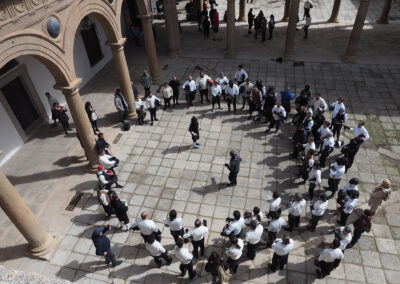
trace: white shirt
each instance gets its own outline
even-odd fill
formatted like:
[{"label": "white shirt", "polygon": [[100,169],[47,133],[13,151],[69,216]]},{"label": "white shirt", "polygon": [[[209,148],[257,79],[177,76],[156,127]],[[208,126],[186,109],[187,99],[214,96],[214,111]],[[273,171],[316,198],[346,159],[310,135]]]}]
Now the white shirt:
[{"label": "white shirt", "polygon": [[145,247],[150,254],[150,255],[155,256],[160,256],[161,254],[166,252],[165,248],[156,240],[151,244],[147,243],[146,241],[145,246]]},{"label": "white shirt", "polygon": [[282,115],[282,117],[286,117],[286,112],[284,108],[283,107],[283,106],[278,107],[276,104],[272,109],[273,116],[275,120],[280,120]]},{"label": "white shirt", "polygon": [[190,253],[188,249],[184,247],[180,248],[177,246],[175,246],[174,249],[174,253],[175,255],[182,264],[188,264],[192,261],[193,257],[192,253]]},{"label": "white shirt", "polygon": [[344,213],[349,214],[351,214],[357,205],[358,201],[358,199],[351,199],[351,198],[347,196],[346,199],[344,206],[344,210],[343,208]]},{"label": "white shirt", "polygon": [[[252,220],[254,220],[258,221],[257,216],[257,215],[254,215],[254,212],[251,218],[248,218],[244,219],[244,223],[247,225],[249,225]],[[261,210],[258,215],[259,215],[260,216],[260,220],[261,220],[265,217],[264,216],[262,212]]]},{"label": "white shirt", "polygon": [[324,250],[323,250],[319,256],[318,259],[318,261],[324,261],[330,263],[336,260],[337,259],[343,259],[344,257],[342,250],[339,248],[336,249],[328,248]]},{"label": "white shirt", "polygon": [[[309,173],[309,180],[308,178],[309,183],[314,183],[316,186],[320,184],[321,182],[321,170],[319,169],[315,169],[313,167]],[[310,180],[312,179],[315,179],[315,181]]]},{"label": "white shirt", "polygon": [[164,224],[169,226],[171,231],[180,231],[182,228],[182,219],[181,217],[177,217],[177,218],[171,221],[169,218],[164,219],[163,222]]},{"label": "white shirt", "polygon": [[147,220],[137,219],[131,223],[131,227],[135,227],[138,226],[140,230],[141,234],[146,235],[146,236],[151,234],[154,232],[158,232],[159,230],[155,224],[152,220]]},{"label": "white shirt", "polygon": [[334,138],[333,136],[332,136],[328,138],[323,141],[322,151],[328,148],[333,148],[335,143]]},{"label": "white shirt", "polygon": [[329,127],[324,127],[324,125],[323,125],[317,130],[320,134],[320,139],[323,140],[327,138],[327,134],[329,133],[332,134],[331,129],[330,131]]},{"label": "white shirt", "polygon": [[337,101],[333,103],[334,107],[334,109],[332,113],[332,119],[336,117],[336,116],[342,108],[344,112],[345,111],[345,107],[343,103],[340,103]]},{"label": "white shirt", "polygon": [[231,235],[229,234],[233,233],[233,235],[238,235],[241,231],[242,228],[244,224],[244,220],[242,217],[238,220],[234,220],[233,223],[232,221],[226,230],[225,232],[227,235]]},{"label": "white shirt", "polygon": [[288,209],[289,213],[293,216],[300,216],[306,205],[306,200],[302,199],[301,201],[295,201],[291,203]]},{"label": "white shirt", "polygon": [[231,87],[228,85],[225,90],[225,92],[228,96],[232,97],[236,97],[239,93],[239,89],[237,85],[235,84],[234,83],[232,87]]},{"label": "white shirt", "polygon": [[281,203],[281,199],[279,196],[278,198],[271,200],[270,203],[269,211],[274,211],[272,212],[278,211],[279,207],[280,208]]},{"label": "white shirt", "polygon": [[237,245],[241,248],[237,248],[235,244],[234,246],[233,243],[226,251],[226,255],[228,255],[232,260],[236,260],[240,258],[241,257],[244,245],[243,240],[239,238],[238,237],[238,241]]},{"label": "white shirt", "polygon": [[345,167],[344,165],[340,166],[335,162],[336,163],[331,164],[330,169],[329,177],[335,179],[341,179],[345,172]]},{"label": "white shirt", "polygon": [[314,151],[316,150],[316,146],[314,142],[310,142],[312,143],[307,143],[303,145],[305,148],[305,152],[306,156],[309,150],[314,150]]},{"label": "white shirt", "polygon": [[263,227],[260,223],[256,228],[255,230],[249,230],[246,234],[245,242],[246,240],[246,242],[254,245],[255,244],[259,243],[261,239],[263,231]]},{"label": "white shirt", "polygon": [[187,81],[183,84],[182,88],[185,89],[186,86],[189,86],[189,91],[191,92],[196,91],[196,84],[194,80],[190,80],[192,81]]},{"label": "white shirt", "polygon": [[227,77],[226,76],[222,77],[218,76],[216,79],[216,80],[221,87],[223,91],[224,90],[225,90],[229,83],[229,81]]},{"label": "white shirt", "polygon": [[152,95],[152,97],[147,97],[146,102],[147,107],[148,109],[152,109],[156,108],[156,103],[155,105],[156,100],[159,100],[156,96]]},{"label": "white shirt", "polygon": [[328,200],[324,202],[321,200],[317,200],[313,205],[313,207],[312,214],[316,216],[323,216],[328,205]]},{"label": "white shirt", "polygon": [[358,191],[358,185],[355,185],[351,184],[348,182],[349,183],[345,184],[346,185],[342,187],[341,190],[345,192],[349,191],[354,190]]},{"label": "white shirt", "polygon": [[280,256],[284,256],[288,254],[289,254],[289,252],[293,250],[294,246],[294,241],[291,239],[289,239],[289,244],[287,245],[283,244],[282,239],[278,238],[277,238],[273,244],[271,246],[275,251],[276,254]]},{"label": "white shirt", "polygon": [[327,110],[328,108],[326,101],[321,97],[319,98],[321,99],[317,99],[315,98],[312,103],[313,109],[315,111],[317,111],[318,108],[320,108],[324,111],[323,112]]},{"label": "white shirt", "polygon": [[[236,81],[240,82],[241,81],[246,81],[248,77],[248,75],[246,71],[242,68],[241,70],[237,70],[234,77]],[[243,76],[244,74],[244,78],[242,78]]]},{"label": "white shirt", "polygon": [[[350,128],[350,130],[354,132],[354,138],[358,137],[364,141],[367,141],[369,138],[370,137],[368,132],[364,126],[358,127],[358,125],[353,128]],[[362,135],[365,137],[360,137],[358,136]]]},{"label": "white shirt", "polygon": [[239,88],[244,87],[245,91],[246,94],[250,94],[253,90],[254,86],[250,81],[247,85],[247,82],[242,83],[239,87]]},{"label": "white shirt", "polygon": [[339,247],[342,251],[346,249],[347,245],[351,242],[352,238],[352,237],[351,233],[343,234],[345,226],[341,226],[340,229],[340,236],[339,234],[340,240],[340,247]]},{"label": "white shirt", "polygon": [[109,182],[109,180],[108,182],[103,174],[106,172],[102,171],[97,171],[97,173],[99,180],[103,185],[107,185]]},{"label": "white shirt", "polygon": [[161,87],[160,92],[162,94],[163,98],[169,98],[173,96],[173,91],[171,87],[170,86],[164,87],[165,86]]},{"label": "white shirt", "polygon": [[211,90],[212,96],[216,97],[221,95],[222,91],[222,89],[220,85],[213,85],[211,88]]},{"label": "white shirt", "polygon": [[203,239],[208,232],[208,227],[201,225],[201,226],[194,228],[190,230],[182,236],[185,238],[193,237],[191,238],[195,241],[199,241]]},{"label": "white shirt", "polygon": [[312,118],[313,114],[313,111],[311,107],[309,108],[307,108],[305,112],[306,114],[309,113],[310,113]]},{"label": "white shirt", "polygon": [[198,77],[196,80],[196,85],[199,86],[199,89],[203,90],[208,88],[207,83],[207,81],[211,79],[208,75],[204,75],[203,77]]},{"label": "white shirt", "polygon": [[111,167],[115,166],[116,162],[117,161],[112,161],[109,159],[114,158],[110,155],[106,154],[104,155],[100,155],[99,158],[99,163],[105,167],[107,169],[111,168]]},{"label": "white shirt", "polygon": [[[307,131],[311,131],[312,128],[314,123],[312,119],[312,117],[308,122],[306,126],[305,124],[305,127]],[[303,119],[302,124],[306,123],[307,119],[307,117]]]},{"label": "white shirt", "polygon": [[268,226],[267,229],[269,232],[274,232],[279,233],[281,229],[282,225],[286,224],[283,218],[279,218],[275,220],[273,220],[271,221]]},{"label": "white shirt", "polygon": [[103,205],[108,206],[109,203],[107,201],[107,196],[108,190],[102,190],[100,191],[100,195],[99,197]]},{"label": "white shirt", "polygon": [[135,108],[138,110],[140,110],[141,106],[143,106],[143,103],[141,99],[140,98],[136,101],[135,99]]}]

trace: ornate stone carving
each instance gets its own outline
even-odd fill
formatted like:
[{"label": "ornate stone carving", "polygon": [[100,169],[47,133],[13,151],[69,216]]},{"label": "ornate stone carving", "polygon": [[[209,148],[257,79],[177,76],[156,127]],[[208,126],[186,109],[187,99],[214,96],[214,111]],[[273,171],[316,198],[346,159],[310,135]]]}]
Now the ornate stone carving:
[{"label": "ornate stone carving", "polygon": [[11,19],[17,18],[25,14],[35,10],[39,8],[48,3],[58,1],[56,0],[0,0],[0,23],[9,20],[13,20]]},{"label": "ornate stone carving", "polygon": [[4,2],[0,2],[0,22],[3,21],[7,20],[9,18],[9,14],[6,7]]}]

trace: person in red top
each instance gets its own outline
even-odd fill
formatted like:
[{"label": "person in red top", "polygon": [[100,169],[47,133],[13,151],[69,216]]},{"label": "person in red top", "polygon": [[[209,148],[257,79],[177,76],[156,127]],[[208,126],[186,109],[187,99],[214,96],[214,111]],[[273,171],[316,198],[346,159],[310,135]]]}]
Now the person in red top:
[{"label": "person in red top", "polygon": [[211,21],[213,32],[218,33],[219,25],[219,14],[217,10],[215,9],[214,8],[214,13],[212,15]]},{"label": "person in red top", "polygon": [[371,221],[373,213],[369,210],[365,209],[362,215],[353,223],[354,229],[354,233],[351,241],[347,246],[346,248],[350,248],[354,246],[357,243],[361,236],[364,231],[369,232],[371,229]]}]

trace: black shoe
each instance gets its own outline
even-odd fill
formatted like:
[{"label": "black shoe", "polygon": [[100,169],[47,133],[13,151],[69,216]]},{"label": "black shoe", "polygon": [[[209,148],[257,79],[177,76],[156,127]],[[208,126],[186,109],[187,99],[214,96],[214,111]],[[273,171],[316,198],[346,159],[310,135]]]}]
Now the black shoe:
[{"label": "black shoe", "polygon": [[153,126],[153,120],[150,125]]},{"label": "black shoe", "polygon": [[276,272],[276,268],[275,270],[270,262],[268,265],[269,269],[273,272]]},{"label": "black shoe", "polygon": [[270,128],[269,128],[264,132],[267,133],[270,131]]},{"label": "black shoe", "polygon": [[191,280],[196,276],[196,272],[194,272],[194,274],[190,277],[188,278]]},{"label": "black shoe", "polygon": [[248,119],[249,120],[253,117],[251,116],[249,116]]},{"label": "black shoe", "polygon": [[117,183],[116,188],[123,188],[123,186],[119,184],[118,185]]},{"label": "black shoe", "polygon": [[169,257],[168,260],[167,265],[170,265],[172,262],[172,257]]},{"label": "black shoe", "polygon": [[316,271],[317,277],[318,279],[322,279],[323,278],[322,275],[321,271],[318,269]]},{"label": "black shoe", "polygon": [[118,262],[117,260],[115,264],[113,264],[113,267],[115,267],[123,263],[122,262],[120,259]]},{"label": "black shoe", "polygon": [[227,187],[231,187],[235,185],[233,183],[229,183],[227,186]]},{"label": "black shoe", "polygon": [[159,120],[155,118],[154,120],[156,121],[160,121]]}]

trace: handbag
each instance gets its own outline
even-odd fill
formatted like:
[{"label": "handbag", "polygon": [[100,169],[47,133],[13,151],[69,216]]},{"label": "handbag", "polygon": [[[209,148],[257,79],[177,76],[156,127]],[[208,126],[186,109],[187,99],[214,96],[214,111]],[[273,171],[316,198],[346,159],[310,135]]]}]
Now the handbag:
[{"label": "handbag", "polygon": [[218,277],[221,283],[228,283],[229,279],[229,278],[226,274],[223,267],[222,266],[221,264],[220,267],[219,265],[217,269],[218,271]]},{"label": "handbag", "polygon": [[92,112],[91,115],[91,119],[92,121],[96,121],[98,118],[97,114],[94,112]]}]

